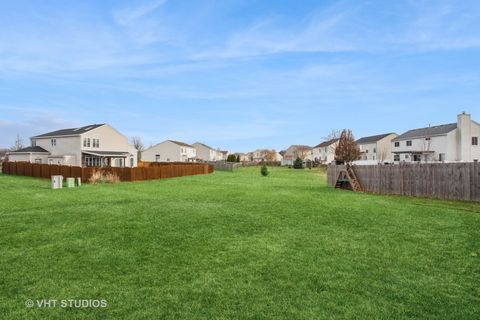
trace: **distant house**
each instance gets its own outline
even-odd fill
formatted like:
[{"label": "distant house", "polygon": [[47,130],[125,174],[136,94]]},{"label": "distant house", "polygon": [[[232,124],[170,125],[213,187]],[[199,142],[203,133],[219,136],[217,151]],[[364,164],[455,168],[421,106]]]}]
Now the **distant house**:
[{"label": "distant house", "polygon": [[[280,162],[283,158],[281,154],[272,149],[258,149],[254,151],[249,153],[250,157],[250,161],[259,162],[266,161],[278,161]],[[269,159],[271,153],[272,155],[272,159],[270,160]]]},{"label": "distant house", "polygon": [[359,160],[354,162],[354,164],[361,165],[384,163],[393,163],[392,146],[392,140],[397,137],[397,133],[386,133],[383,134],[365,137],[357,140],[356,142],[359,147],[361,155]]},{"label": "distant house", "polygon": [[55,164],[90,167],[135,167],[137,164],[137,151],[134,146],[129,144],[127,138],[108,124],[95,124],[77,128],[63,129],[31,137],[31,146],[16,151],[8,152],[9,161],[25,161],[33,163]]},{"label": "distant house", "polygon": [[226,161],[228,155],[228,151],[224,151],[217,149],[215,149],[203,143],[197,142],[193,144],[193,145],[196,150],[197,158],[203,161]]},{"label": "distant house", "polygon": [[311,156],[311,160],[318,163],[325,164],[329,164],[335,161],[335,150],[338,144],[339,139],[330,139],[319,144],[312,148]]},{"label": "distant house", "polygon": [[149,148],[141,152],[141,157],[142,161],[151,162],[193,162],[196,160],[197,156],[195,147],[186,143],[178,141],[172,140],[166,140]]},{"label": "distant house", "polygon": [[470,114],[462,113],[457,116],[457,122],[448,124],[428,127],[410,130],[398,136],[392,140],[392,147],[394,160],[396,163],[403,162],[407,163],[414,162],[471,162],[476,160],[480,160],[480,148],[479,144],[480,130],[480,124],[472,120]]},{"label": "distant house", "polygon": [[281,162],[282,165],[293,165],[294,161],[298,158],[299,158],[305,161],[306,160],[311,160],[311,153],[312,147],[305,145],[292,145],[287,149],[286,149],[283,155]]},{"label": "distant house", "polygon": [[246,162],[251,161],[250,154],[248,153],[242,153],[238,152],[233,154],[237,157],[239,157],[240,162]]}]

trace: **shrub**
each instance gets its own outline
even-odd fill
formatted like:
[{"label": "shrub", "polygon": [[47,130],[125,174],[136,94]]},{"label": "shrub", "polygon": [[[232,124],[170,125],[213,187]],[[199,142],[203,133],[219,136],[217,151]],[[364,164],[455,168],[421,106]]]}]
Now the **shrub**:
[{"label": "shrub", "polygon": [[265,164],[261,166],[261,170],[260,171],[262,176],[266,177],[269,174],[267,166]]},{"label": "shrub", "polygon": [[120,182],[119,176],[114,173],[108,172],[104,172],[100,170],[95,170],[92,175],[88,180],[88,182],[92,184],[103,183],[116,183]]},{"label": "shrub", "polygon": [[294,162],[293,167],[295,169],[303,169],[303,161],[302,159],[298,157]]}]

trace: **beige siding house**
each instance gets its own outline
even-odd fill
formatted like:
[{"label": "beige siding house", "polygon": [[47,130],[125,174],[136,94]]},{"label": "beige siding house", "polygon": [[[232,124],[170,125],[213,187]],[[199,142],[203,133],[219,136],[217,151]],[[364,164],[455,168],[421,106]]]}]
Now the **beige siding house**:
[{"label": "beige siding house", "polygon": [[187,144],[183,142],[171,140],[166,140],[145,150],[141,152],[141,157],[142,161],[151,162],[193,162],[197,159],[196,153],[196,149],[191,145]]},{"label": "beige siding house", "polygon": [[359,160],[355,161],[354,164],[359,165],[369,165],[383,163],[393,163],[392,146],[392,140],[398,136],[397,134],[393,133],[386,133],[386,134],[364,137],[356,141],[356,142],[359,147],[361,155]]},{"label": "beige siding house", "polygon": [[128,139],[108,124],[96,124],[83,127],[59,130],[31,137],[31,146],[9,153],[9,161],[26,161],[34,163],[55,164],[90,167],[135,167],[137,164],[137,151],[133,146],[128,143]]},{"label": "beige siding house", "polygon": [[312,147],[305,145],[291,145],[290,147],[283,152],[283,157],[281,161],[282,166],[283,165],[293,165],[294,161],[298,158],[302,159],[303,160],[311,160],[312,148]]},{"label": "beige siding house", "polygon": [[457,116],[457,122],[448,124],[410,130],[392,140],[392,150],[395,163],[428,162],[471,162],[480,160],[480,148],[479,144],[480,130],[480,124],[472,120],[470,114],[462,113]]},{"label": "beige siding house", "polygon": [[226,161],[228,155],[228,151],[224,151],[216,149],[213,148],[203,143],[197,142],[192,145],[194,146],[196,150],[197,158],[200,160],[209,162],[214,161]]}]

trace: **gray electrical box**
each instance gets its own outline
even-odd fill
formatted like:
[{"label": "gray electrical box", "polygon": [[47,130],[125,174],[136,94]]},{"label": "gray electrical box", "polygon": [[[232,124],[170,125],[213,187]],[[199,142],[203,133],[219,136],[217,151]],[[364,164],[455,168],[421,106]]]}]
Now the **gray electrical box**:
[{"label": "gray electrical box", "polygon": [[61,189],[63,186],[63,176],[61,175],[55,175],[51,176],[51,181],[52,189]]}]

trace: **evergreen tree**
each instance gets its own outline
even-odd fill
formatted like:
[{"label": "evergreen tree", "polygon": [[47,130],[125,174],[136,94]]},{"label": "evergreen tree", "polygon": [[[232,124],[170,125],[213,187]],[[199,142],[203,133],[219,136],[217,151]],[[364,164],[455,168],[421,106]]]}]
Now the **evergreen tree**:
[{"label": "evergreen tree", "polygon": [[296,169],[303,169],[303,161],[300,157],[296,157],[298,158],[294,161],[293,168]]},{"label": "evergreen tree", "polygon": [[267,166],[264,163],[261,167],[261,175],[265,177],[268,176],[269,173],[268,170]]}]

